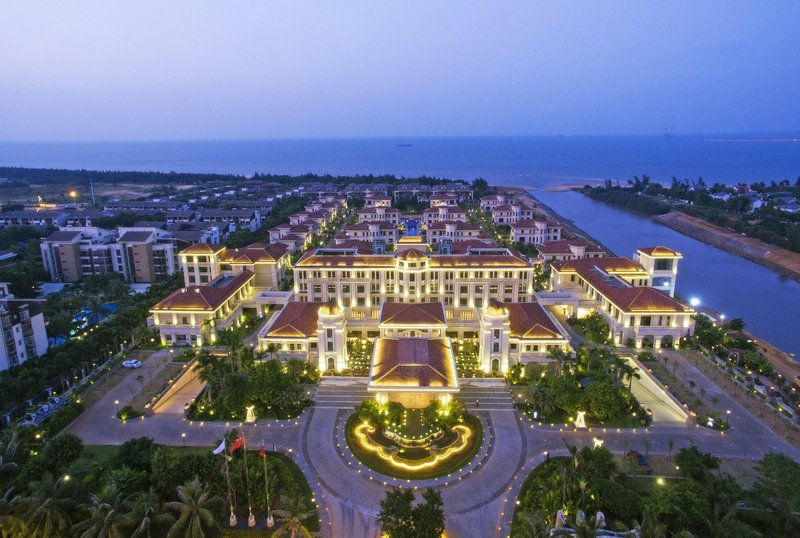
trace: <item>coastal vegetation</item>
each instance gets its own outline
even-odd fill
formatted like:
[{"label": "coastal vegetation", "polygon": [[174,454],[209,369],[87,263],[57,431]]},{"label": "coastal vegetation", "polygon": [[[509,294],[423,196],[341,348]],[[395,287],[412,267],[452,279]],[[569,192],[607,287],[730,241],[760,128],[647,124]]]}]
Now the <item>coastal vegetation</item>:
[{"label": "coastal vegetation", "polygon": [[756,465],[756,480],[752,488],[746,490],[730,475],[721,471],[721,461],[712,454],[700,452],[694,445],[679,451],[674,457],[675,476],[635,476],[620,469],[612,453],[603,447],[578,449],[570,446],[567,456],[550,458],[532,471],[521,488],[513,519],[511,536],[516,538],[549,536],[549,529],[555,526],[558,510],[563,511],[568,527],[578,530],[579,536],[593,536],[600,524],[595,514],[602,512],[608,530],[623,531],[636,528],[642,537],[675,536],[718,536],[735,537],[795,535],[800,529],[800,497],[793,490],[792,482],[800,477],[800,465],[784,455],[768,454]]},{"label": "coastal vegetation", "polygon": [[679,211],[707,222],[794,252],[800,252],[800,213],[780,210],[779,206],[800,198],[800,179],[793,183],[787,180],[768,184],[760,182],[732,187],[720,184],[709,186],[701,179],[693,182],[673,178],[669,185],[652,182],[647,175],[640,177],[636,176],[625,184],[617,184],[607,181],[601,186],[585,186],[580,191],[593,198],[634,211],[649,215],[660,215],[673,211]]},{"label": "coastal vegetation", "polygon": [[[275,517],[275,530],[315,532],[319,530],[319,519],[313,504],[311,490],[300,469],[291,459],[280,453],[251,451],[245,456],[243,447],[214,456],[209,448],[172,448],[159,445],[148,438],[131,439],[118,447],[86,446],[74,435],[63,433],[49,439],[31,428],[14,432],[4,432],[1,448],[5,458],[0,486],[5,493],[0,504],[0,535],[10,538],[114,537],[119,538],[166,536],[202,538],[220,536],[232,512],[239,517],[240,525],[245,527],[250,508],[263,528],[268,511]],[[240,434],[235,430],[226,435],[227,447],[231,447]]]}]

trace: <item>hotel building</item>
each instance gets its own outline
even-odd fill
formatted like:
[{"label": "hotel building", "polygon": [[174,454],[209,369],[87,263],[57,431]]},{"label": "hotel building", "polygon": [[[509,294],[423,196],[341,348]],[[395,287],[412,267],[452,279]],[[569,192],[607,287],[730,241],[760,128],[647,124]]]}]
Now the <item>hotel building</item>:
[{"label": "hotel building", "polygon": [[[646,263],[670,259],[671,264],[656,263],[646,266],[636,261],[618,257],[584,258],[551,263],[550,287],[553,292],[566,292],[562,298],[553,298],[564,310],[565,315],[573,314],[582,317],[588,313],[597,312],[609,323],[611,340],[617,345],[627,345],[631,343],[636,347],[668,348],[677,347],[681,338],[692,334],[694,329],[693,309],[670,297],[669,290],[674,289],[677,264],[682,255],[664,247],[639,249],[635,257]],[[670,278],[668,285],[664,285],[665,278]]]}]

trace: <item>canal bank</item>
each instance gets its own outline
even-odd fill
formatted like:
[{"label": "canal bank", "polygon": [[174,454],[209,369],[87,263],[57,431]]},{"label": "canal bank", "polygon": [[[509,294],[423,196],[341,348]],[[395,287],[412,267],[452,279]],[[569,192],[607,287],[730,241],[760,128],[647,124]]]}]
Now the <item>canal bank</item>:
[{"label": "canal bank", "polygon": [[684,297],[692,297],[726,315],[728,319],[739,317],[745,320],[749,332],[781,349],[793,360],[800,351],[800,335],[796,329],[797,306],[800,302],[800,283],[778,275],[770,269],[721,250],[654,222],[650,218],[633,214],[573,192],[538,191],[534,194],[524,191],[543,209],[567,225],[570,232],[592,239],[614,254],[630,258],[637,248],[664,244],[683,253],[677,283],[677,291]]},{"label": "canal bank", "polygon": [[700,241],[767,267],[780,274],[800,281],[800,254],[765,243],[759,240],[709,223],[701,219],[677,211],[673,211],[665,214],[654,216],[653,220]]}]

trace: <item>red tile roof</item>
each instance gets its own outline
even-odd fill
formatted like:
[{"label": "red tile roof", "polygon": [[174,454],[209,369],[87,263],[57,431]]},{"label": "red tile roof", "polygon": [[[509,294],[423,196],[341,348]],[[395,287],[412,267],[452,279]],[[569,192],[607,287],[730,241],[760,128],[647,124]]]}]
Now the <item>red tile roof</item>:
[{"label": "red tile roof", "polygon": [[620,257],[605,257],[603,258],[588,258],[554,262],[551,266],[560,272],[571,272],[586,271],[595,267],[612,274],[617,273],[638,273],[647,274],[641,265],[629,259]]},{"label": "red tile roof", "polygon": [[223,304],[248,282],[253,279],[254,273],[248,270],[244,270],[233,278],[228,275],[219,276],[206,286],[191,286],[177,290],[151,308],[155,311],[186,310],[196,310],[211,311],[215,310]]},{"label": "red tile roof", "polygon": [[681,254],[673,250],[663,246],[656,246],[652,247],[641,248],[637,251],[653,257],[682,257]]},{"label": "red tile roof", "polygon": [[431,224],[428,228],[432,230],[445,229],[447,225],[456,225],[456,229],[460,231],[476,231],[481,229],[477,226],[469,223],[454,221],[444,220],[446,221],[441,221]]},{"label": "red tile roof", "polygon": [[511,337],[526,339],[566,339],[561,334],[544,309],[539,303],[506,303],[502,305],[508,310],[511,333]]},{"label": "red tile roof", "polygon": [[308,338],[316,336],[319,310],[326,303],[318,302],[307,302],[289,301],[281,311],[267,332],[266,337],[289,337]]},{"label": "red tile roof", "polygon": [[648,275],[639,264],[625,258],[587,258],[553,263],[553,268],[560,272],[575,272],[584,280],[596,289],[623,312],[661,311],[670,312],[692,312],[692,309],[680,303],[662,292],[646,286],[634,287],[623,280],[616,281],[614,276],[604,277],[600,271],[609,275],[639,273],[643,276]]},{"label": "red tile roof", "polygon": [[371,371],[369,386],[385,388],[395,387],[406,389],[410,387],[425,388],[458,388],[458,383],[453,355],[447,338],[428,339],[418,338],[380,338],[376,341],[374,359]]},{"label": "red tile roof", "polygon": [[220,261],[235,264],[249,264],[263,262],[276,262],[288,253],[288,247],[282,243],[276,243],[268,245],[261,243],[255,243],[242,248],[234,249],[228,249],[220,255]]},{"label": "red tile roof", "polygon": [[381,310],[379,323],[390,325],[446,325],[445,314],[442,303],[436,303],[383,303]]},{"label": "red tile roof", "polygon": [[222,245],[216,245],[205,243],[196,243],[189,246],[181,251],[181,254],[210,254],[214,253],[219,252],[226,248]]},{"label": "red tile roof", "polygon": [[423,259],[427,258],[427,253],[415,248],[408,248],[400,252],[394,256],[398,259],[407,260],[414,260]]},{"label": "red tile roof", "polygon": [[536,247],[540,253],[547,254],[552,254],[571,253],[570,247],[585,247],[586,252],[605,252],[600,247],[582,238],[576,238],[576,239],[552,241],[546,242],[543,244]]}]

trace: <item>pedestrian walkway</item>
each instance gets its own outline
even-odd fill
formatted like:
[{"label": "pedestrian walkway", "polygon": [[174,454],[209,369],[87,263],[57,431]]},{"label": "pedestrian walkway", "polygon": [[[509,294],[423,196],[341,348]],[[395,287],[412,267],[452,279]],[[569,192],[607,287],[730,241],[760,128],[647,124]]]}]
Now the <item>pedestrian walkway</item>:
[{"label": "pedestrian walkway", "polygon": [[468,385],[462,385],[460,391],[455,397],[464,403],[469,411],[492,410],[501,410],[514,411],[514,404],[508,386],[488,387],[483,387]]},{"label": "pedestrian walkway", "polygon": [[318,387],[315,396],[315,407],[323,409],[346,409],[351,410],[357,405],[366,399],[372,398],[367,391],[367,384],[338,385],[334,385],[322,382]]}]

